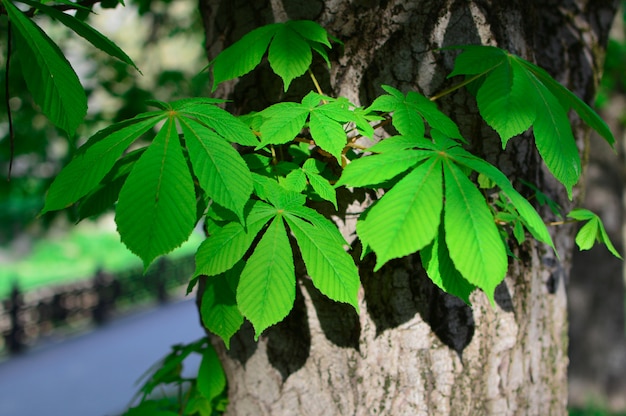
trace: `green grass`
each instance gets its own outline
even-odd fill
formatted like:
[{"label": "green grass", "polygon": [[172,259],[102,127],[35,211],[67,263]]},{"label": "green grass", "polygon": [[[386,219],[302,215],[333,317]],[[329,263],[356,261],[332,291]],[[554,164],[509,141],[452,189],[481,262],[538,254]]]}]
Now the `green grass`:
[{"label": "green grass", "polygon": [[[133,254],[120,242],[118,234],[113,231],[106,231],[98,230],[93,227],[77,227],[67,234],[62,236],[40,240],[35,243],[32,251],[28,256],[0,265],[0,298],[7,297],[15,281],[23,292],[53,284],[66,283],[82,279],[92,278],[99,267],[110,272],[116,272],[131,268],[142,268],[142,263],[138,257]],[[174,257],[188,255],[193,253],[202,240],[202,236],[194,233],[184,245],[168,256]]]}]

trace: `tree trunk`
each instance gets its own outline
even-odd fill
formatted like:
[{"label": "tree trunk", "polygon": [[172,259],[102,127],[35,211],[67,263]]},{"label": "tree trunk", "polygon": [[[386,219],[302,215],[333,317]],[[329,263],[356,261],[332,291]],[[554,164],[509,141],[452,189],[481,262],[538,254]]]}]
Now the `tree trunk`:
[{"label": "tree trunk", "polygon": [[[436,288],[424,274],[416,255],[391,262],[373,274],[373,254],[358,263],[362,282],[359,316],[344,305],[333,303],[317,292],[304,275],[299,281],[295,308],[284,321],[268,330],[255,344],[251,327],[247,325],[232,339],[230,352],[216,339],[229,381],[230,415],[540,415],[566,415],[567,398],[567,324],[565,286],[571,262],[573,228],[565,226],[552,230],[560,259],[546,246],[528,242],[514,251],[519,260],[512,262],[505,282],[496,289],[497,306],[492,308],[482,292],[472,294],[472,308]],[[356,104],[368,105],[381,91],[381,83],[431,96],[456,82],[447,80],[456,51],[437,49],[446,46],[472,44],[496,45],[537,63],[587,101],[592,101],[602,62],[602,54],[617,1],[438,1],[280,1],[200,0],[207,36],[207,52],[210,58],[242,34],[262,24],[289,19],[314,19],[344,43],[329,73],[316,66],[326,94],[343,95]],[[494,132],[480,121],[473,98],[461,91],[440,104],[459,124],[472,149],[515,179],[524,179],[536,185],[567,209],[571,206],[563,189],[541,164],[530,135],[512,140],[504,153]],[[219,92],[245,104],[235,111],[257,110],[276,99],[277,79],[260,71],[220,88]],[[587,130],[574,118],[575,134],[583,152]],[[353,224],[344,217],[344,233],[353,234]],[[300,82],[310,89],[304,76]]]}]

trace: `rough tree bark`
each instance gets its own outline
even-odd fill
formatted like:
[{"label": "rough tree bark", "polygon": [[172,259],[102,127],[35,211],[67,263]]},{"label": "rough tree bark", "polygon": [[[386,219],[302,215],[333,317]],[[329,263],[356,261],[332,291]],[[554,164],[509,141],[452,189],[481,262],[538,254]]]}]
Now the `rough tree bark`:
[{"label": "rough tree bark", "polygon": [[[229,352],[216,340],[229,379],[230,415],[509,415],[566,415],[567,389],[567,323],[565,286],[571,262],[574,229],[567,226],[552,230],[560,258],[544,246],[528,242],[514,250],[519,259],[511,264],[506,280],[496,291],[497,307],[492,308],[482,293],[472,294],[473,308],[442,292],[425,277],[418,258],[412,256],[394,261],[374,274],[372,255],[359,264],[361,279],[360,315],[321,296],[304,276],[300,279],[296,304],[291,314],[254,343],[251,327],[245,326],[234,338]],[[455,52],[436,50],[443,46],[471,44],[497,45],[539,64],[588,102],[593,98],[601,66],[604,47],[617,1],[578,0],[442,1],[414,1],[327,0],[289,1],[199,0],[207,37],[207,52],[210,58],[244,33],[262,24],[289,19],[314,19],[345,43],[329,73],[318,67],[327,94],[344,95],[357,104],[370,104],[383,84],[432,95],[451,84],[445,77],[450,70]],[[473,99],[463,92],[443,100],[442,106],[458,122],[471,147],[514,178],[533,182],[565,207],[571,207],[564,190],[542,166],[529,136],[516,139],[503,151],[495,133],[479,121]],[[233,111],[247,111],[276,100],[277,79],[260,71],[219,89],[219,93],[245,104]],[[584,152],[587,130],[572,118],[580,148]],[[350,234],[350,216],[343,210],[344,224]]]}]

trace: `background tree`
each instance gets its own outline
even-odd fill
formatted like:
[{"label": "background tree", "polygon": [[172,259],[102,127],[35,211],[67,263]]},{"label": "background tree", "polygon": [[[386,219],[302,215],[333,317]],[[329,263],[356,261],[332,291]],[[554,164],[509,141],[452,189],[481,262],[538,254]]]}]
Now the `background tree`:
[{"label": "background tree", "polygon": [[[375,274],[369,257],[359,264],[362,284],[360,316],[326,300],[303,279],[292,314],[255,343],[250,328],[244,329],[233,340],[227,353],[216,340],[229,380],[230,414],[566,414],[567,332],[565,285],[570,267],[574,228],[564,225],[552,231],[560,259],[542,245],[528,242],[514,251],[520,261],[511,264],[506,280],[496,291],[497,308],[491,308],[482,294],[472,296],[473,308],[440,291],[425,276],[415,255],[389,263]],[[346,96],[356,103],[369,104],[380,91],[377,86],[388,83],[404,91],[416,89],[429,97],[451,85],[445,77],[451,70],[453,52],[437,50],[441,47],[466,44],[496,45],[537,63],[587,102],[592,102],[600,73],[608,32],[618,2],[511,2],[501,5],[483,2],[286,2],[201,2],[209,58],[253,28],[274,21],[290,19],[314,19],[345,43],[330,73],[317,76],[325,81],[323,88],[326,94]],[[564,190],[544,168],[529,139],[515,141],[503,152],[496,134],[479,120],[473,98],[460,92],[443,102],[470,141],[472,149],[513,177],[532,183],[564,207],[571,207]],[[257,72],[218,91],[247,105],[237,111],[257,110],[279,98],[267,74]],[[573,118],[578,145],[585,150],[588,130]],[[349,218],[344,217],[348,235],[351,231]]]}]

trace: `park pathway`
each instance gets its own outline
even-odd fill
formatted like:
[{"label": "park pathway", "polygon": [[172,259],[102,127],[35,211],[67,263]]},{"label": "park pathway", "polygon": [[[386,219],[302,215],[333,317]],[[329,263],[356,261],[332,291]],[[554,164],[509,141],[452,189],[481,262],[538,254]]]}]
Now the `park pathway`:
[{"label": "park pathway", "polygon": [[[184,300],[115,320],[104,326],[84,335],[41,347],[0,363],[0,416],[115,416],[123,412],[137,390],[136,381],[150,366],[169,352],[171,345],[190,342],[201,338],[203,334],[193,300]],[[189,357],[185,374],[193,374],[199,363],[199,358]]]}]

